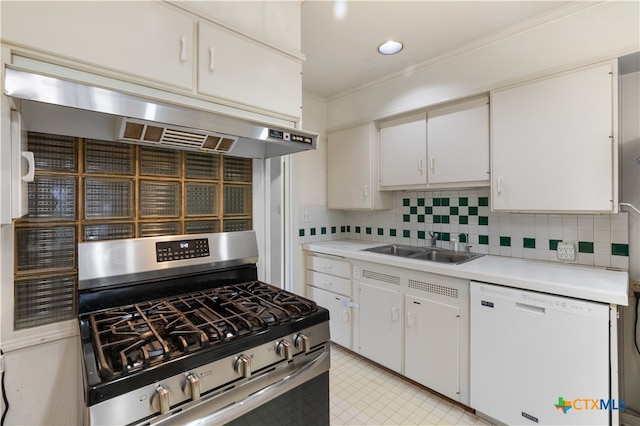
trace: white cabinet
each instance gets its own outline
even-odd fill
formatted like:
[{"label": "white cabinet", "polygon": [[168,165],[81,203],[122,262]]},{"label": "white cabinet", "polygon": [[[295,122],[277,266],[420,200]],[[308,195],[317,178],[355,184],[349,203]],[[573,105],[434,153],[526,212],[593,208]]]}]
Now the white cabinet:
[{"label": "white cabinet", "polygon": [[392,194],[379,191],[377,166],[378,140],[378,133],[373,122],[328,134],[327,153],[327,208],[332,209],[364,209],[362,210],[388,209],[392,207]]},{"label": "white cabinet", "polygon": [[449,186],[489,186],[489,107],[487,97],[482,98],[429,111],[427,124],[428,164],[428,182],[430,187]]},{"label": "white cabinet", "polygon": [[399,119],[385,122],[380,124],[380,187],[387,187],[427,184],[426,158],[427,154],[427,124],[425,112]]},{"label": "white cabinet", "polygon": [[417,114],[380,123],[380,185],[382,189],[414,189],[489,186],[489,110],[487,97],[482,97]]},{"label": "white cabinet", "polygon": [[406,322],[405,331],[405,375],[410,378],[454,400],[458,400],[460,392],[460,332],[459,328],[460,316],[460,307],[413,296],[405,295]]},{"label": "white cabinet", "polygon": [[356,351],[362,355],[454,400],[469,404],[469,281],[451,277],[377,265],[353,263],[360,271],[358,282],[359,294],[358,304],[359,320],[355,332],[360,340]]},{"label": "white cabinet", "polygon": [[343,259],[317,255],[308,254],[306,258],[306,272],[307,296],[321,306],[329,310],[330,314],[330,326],[331,340],[346,348],[352,349],[352,334],[353,322],[351,290],[351,264]]},{"label": "white cabinet", "polygon": [[2,42],[30,48],[36,51],[54,55],[60,59],[98,67],[107,71],[113,71],[189,90],[193,88],[193,69],[195,47],[194,38],[195,20],[187,14],[163,2],[67,2],[51,1],[24,2],[17,1],[2,3]]},{"label": "white cabinet", "polygon": [[617,147],[615,123],[616,101],[616,62],[597,65],[491,93],[491,140],[492,146],[491,195],[492,209],[504,211],[584,212],[617,212]]},{"label": "white cabinet", "polygon": [[198,93],[259,108],[294,117],[301,117],[302,91],[301,60],[268,47],[215,24],[199,21],[198,26]]},{"label": "white cabinet", "polygon": [[403,300],[399,289],[379,286],[375,284],[368,284],[361,280],[359,288],[360,292],[359,297],[360,326],[359,335],[359,350],[360,354],[380,364],[402,374],[402,308]]}]

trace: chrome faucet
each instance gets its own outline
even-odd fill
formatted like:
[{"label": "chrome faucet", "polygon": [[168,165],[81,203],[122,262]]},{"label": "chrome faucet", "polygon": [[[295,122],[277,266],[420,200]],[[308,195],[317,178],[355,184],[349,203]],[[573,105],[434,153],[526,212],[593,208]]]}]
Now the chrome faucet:
[{"label": "chrome faucet", "polygon": [[465,245],[465,252],[468,254],[470,254],[471,245],[469,245],[469,237],[467,233],[461,233],[457,236],[459,237],[459,241],[462,242],[462,238],[463,236],[465,237],[464,241]]},{"label": "chrome faucet", "polygon": [[436,247],[437,242],[438,234],[437,232],[433,232],[427,231],[431,239],[431,247]]}]

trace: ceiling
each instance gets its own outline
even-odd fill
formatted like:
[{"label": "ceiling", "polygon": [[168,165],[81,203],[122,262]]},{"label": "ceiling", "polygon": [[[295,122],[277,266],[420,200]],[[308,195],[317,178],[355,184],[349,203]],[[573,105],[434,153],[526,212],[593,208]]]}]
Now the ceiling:
[{"label": "ceiling", "polygon": [[[329,99],[348,91],[404,71],[425,62],[436,61],[438,57],[457,49],[462,49],[497,36],[533,18],[537,18],[569,3],[565,1],[429,1],[425,0],[419,1],[304,0],[302,4],[302,52],[307,56],[303,66],[303,90],[307,93],[322,99]],[[384,56],[377,53],[377,45],[389,39],[401,39],[406,47],[396,55]]]}]

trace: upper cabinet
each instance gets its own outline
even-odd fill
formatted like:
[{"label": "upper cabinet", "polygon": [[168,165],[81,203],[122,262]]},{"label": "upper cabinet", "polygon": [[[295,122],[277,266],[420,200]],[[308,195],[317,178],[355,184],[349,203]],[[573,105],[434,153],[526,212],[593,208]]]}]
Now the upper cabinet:
[{"label": "upper cabinet", "polygon": [[370,210],[379,209],[388,209],[392,207],[392,194],[380,192],[378,186],[378,170],[377,166],[378,150],[378,133],[373,123],[368,123],[355,127],[330,133],[328,137],[327,148],[327,207],[331,209],[341,209],[345,210],[356,209]]},{"label": "upper cabinet", "polygon": [[20,54],[67,67],[142,85],[156,87],[166,91],[217,102],[233,107],[260,112],[286,119],[301,117],[302,93],[302,55],[279,49],[270,44],[213,23],[165,2],[11,2],[2,3],[2,41],[14,47]]},{"label": "upper cabinet", "polygon": [[65,59],[174,86],[183,89],[191,90],[193,86],[193,69],[195,46],[194,39],[195,19],[163,2],[29,2],[11,1],[2,3],[2,35],[3,41],[49,54]]},{"label": "upper cabinet", "polygon": [[301,116],[302,94],[302,67],[301,60],[273,49],[214,24],[198,22],[198,92],[204,94],[281,113],[290,116],[297,117]]},{"label": "upper cabinet", "polygon": [[488,98],[483,97],[478,99],[428,111],[427,127],[428,159],[428,182],[432,187],[451,186],[489,186],[489,111]]},{"label": "upper cabinet", "polygon": [[391,121],[380,123],[380,187],[394,187],[427,184],[426,162],[427,152],[427,122],[425,113],[418,114]]},{"label": "upper cabinet", "polygon": [[422,189],[485,186],[489,186],[489,110],[487,97],[480,98],[381,123],[380,128],[380,186],[384,189]]},{"label": "upper cabinet", "polygon": [[491,93],[492,171],[491,193],[492,209],[504,211],[577,212],[617,212],[617,147],[615,126],[616,102],[616,63],[608,62]]}]

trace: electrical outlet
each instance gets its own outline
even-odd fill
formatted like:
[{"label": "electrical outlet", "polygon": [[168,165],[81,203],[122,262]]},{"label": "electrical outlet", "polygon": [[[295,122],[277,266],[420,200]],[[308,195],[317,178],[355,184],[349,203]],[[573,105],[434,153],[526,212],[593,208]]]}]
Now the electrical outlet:
[{"label": "electrical outlet", "polygon": [[631,279],[630,282],[631,291],[636,295],[640,295],[640,280],[635,280]]},{"label": "electrical outlet", "polygon": [[302,212],[302,222],[307,223],[309,223],[311,220],[311,212],[306,210]]},{"label": "electrical outlet", "polygon": [[575,245],[571,242],[559,242],[557,246],[557,256],[559,260],[574,261],[575,259]]}]

